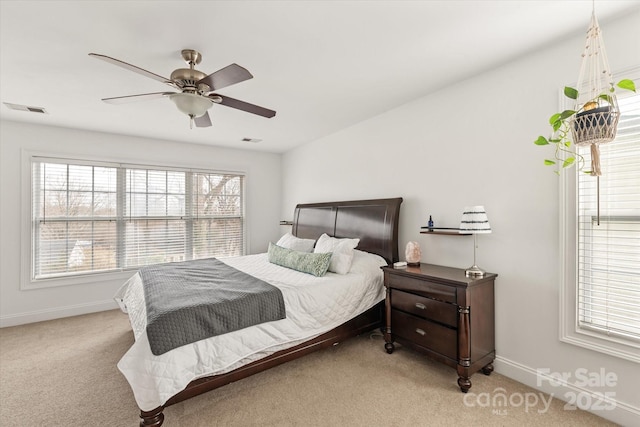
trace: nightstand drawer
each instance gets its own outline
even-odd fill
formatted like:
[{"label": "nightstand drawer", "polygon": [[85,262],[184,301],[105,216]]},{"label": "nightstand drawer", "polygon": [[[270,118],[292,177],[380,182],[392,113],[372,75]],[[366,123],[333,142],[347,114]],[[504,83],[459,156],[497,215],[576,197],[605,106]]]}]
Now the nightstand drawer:
[{"label": "nightstand drawer", "polygon": [[410,341],[420,346],[434,351],[453,359],[457,359],[457,335],[456,330],[413,316],[397,310],[392,310],[391,326],[393,335]]},{"label": "nightstand drawer", "polygon": [[396,289],[392,289],[391,294],[391,305],[393,309],[398,309],[418,316],[422,318],[434,320],[441,323],[449,325],[453,327],[457,327],[457,306],[452,304],[427,298],[401,291]]},{"label": "nightstand drawer", "polygon": [[396,274],[389,274],[387,277],[387,287],[396,288],[412,292],[439,300],[456,303],[456,287],[444,285],[428,281],[423,279],[419,279],[403,276]]}]

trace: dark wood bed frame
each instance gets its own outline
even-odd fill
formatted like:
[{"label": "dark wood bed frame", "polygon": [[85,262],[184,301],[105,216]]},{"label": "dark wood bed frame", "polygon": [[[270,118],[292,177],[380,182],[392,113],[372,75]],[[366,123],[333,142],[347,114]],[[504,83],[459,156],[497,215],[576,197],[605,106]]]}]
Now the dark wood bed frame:
[{"label": "dark wood bed frame", "polygon": [[[291,233],[299,237],[316,239],[324,233],[336,237],[360,237],[358,249],[380,255],[389,263],[398,261],[398,225],[400,205],[403,198],[382,199],[306,204],[297,204]],[[294,347],[280,351],[227,373],[194,380],[183,390],[172,397],[165,404],[150,411],[140,411],[140,426],[162,426],[164,419],[164,408],[195,396],[303,356],[310,353],[333,345],[346,339],[383,326],[384,306],[380,303],[362,314],[328,332]]]}]

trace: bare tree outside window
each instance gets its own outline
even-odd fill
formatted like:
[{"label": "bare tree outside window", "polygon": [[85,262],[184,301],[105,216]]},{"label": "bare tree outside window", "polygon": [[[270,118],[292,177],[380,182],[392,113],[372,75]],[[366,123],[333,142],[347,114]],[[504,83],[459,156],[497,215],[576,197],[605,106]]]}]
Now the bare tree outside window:
[{"label": "bare tree outside window", "polygon": [[242,233],[238,232],[243,228],[242,183],[242,177],[235,175],[216,175],[199,173],[194,178],[195,193],[194,248],[194,258],[201,258],[207,253],[214,252],[224,256],[232,256],[242,251],[243,243]]}]

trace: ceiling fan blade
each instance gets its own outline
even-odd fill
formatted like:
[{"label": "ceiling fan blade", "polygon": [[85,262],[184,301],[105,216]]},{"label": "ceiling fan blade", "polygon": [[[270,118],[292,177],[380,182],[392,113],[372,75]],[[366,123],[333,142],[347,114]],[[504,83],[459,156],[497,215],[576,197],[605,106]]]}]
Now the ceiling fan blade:
[{"label": "ceiling fan blade", "polygon": [[[274,117],[277,113],[275,111],[239,100],[222,95],[216,94],[212,94],[208,96],[214,100],[214,102],[228,107],[237,109],[258,115],[268,118]],[[217,97],[221,99],[219,102],[217,99]]]},{"label": "ceiling fan blade", "polygon": [[119,60],[111,57],[99,54],[94,53],[90,53],[88,55],[105,61],[137,73],[169,85],[178,89],[180,89],[180,87],[177,83],[172,80],[143,69],[128,63]]},{"label": "ceiling fan blade", "polygon": [[198,85],[202,83],[207,85],[214,91],[249,79],[253,78],[250,72],[244,68],[234,63],[215,72],[205,77],[196,83]]},{"label": "ceiling fan blade", "polygon": [[196,127],[208,127],[212,126],[212,123],[209,115],[207,110],[204,115],[195,118],[194,121],[196,125]]},{"label": "ceiling fan blade", "polygon": [[150,93],[134,95],[107,98],[103,98],[102,101],[112,104],[120,104],[137,101],[143,101],[160,98],[174,94],[174,92],[159,92],[157,93]]}]

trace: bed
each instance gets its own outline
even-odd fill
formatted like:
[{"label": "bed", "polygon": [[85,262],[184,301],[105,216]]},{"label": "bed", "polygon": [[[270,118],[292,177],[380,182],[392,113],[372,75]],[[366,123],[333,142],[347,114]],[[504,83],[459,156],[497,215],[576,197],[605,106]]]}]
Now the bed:
[{"label": "bed", "polygon": [[[130,383],[140,410],[141,426],[162,426],[164,419],[163,408],[337,343],[346,339],[382,326],[384,291],[379,267],[398,261],[398,223],[401,198],[302,204],[296,205],[291,233],[296,238],[317,240],[324,234],[338,238],[359,238],[351,271],[347,274],[328,273],[320,278],[270,263],[265,253],[220,260],[230,266],[273,284],[282,290],[287,307],[287,318],[254,326],[203,340],[171,350],[159,356],[152,353],[145,332],[146,318],[139,274],[134,275],[118,292],[116,299],[128,314],[136,339],[134,344],[118,363],[118,367]],[[316,318],[324,311],[326,319]],[[297,321],[306,316],[309,321]],[[338,300],[330,302],[329,295]],[[362,295],[354,293],[361,288]],[[341,309],[333,309],[332,303]]]}]

